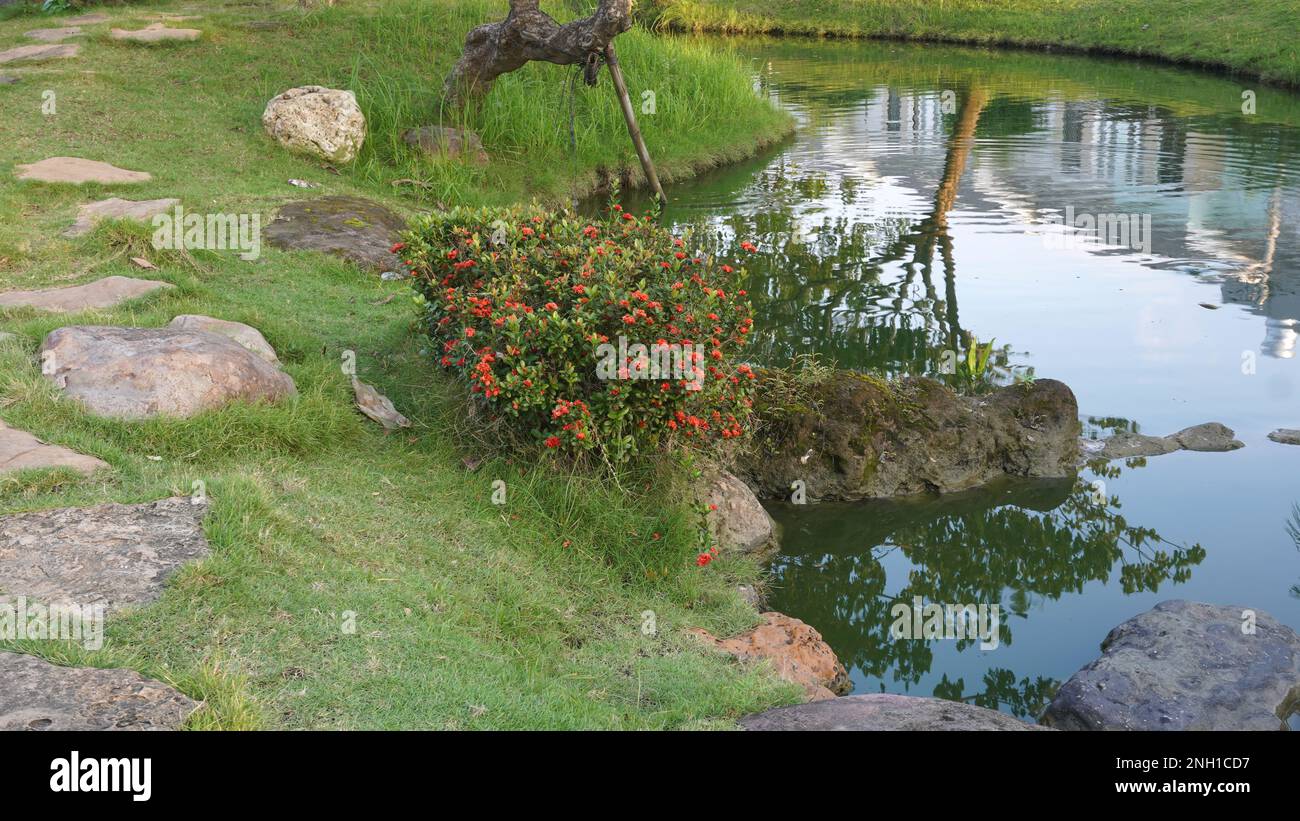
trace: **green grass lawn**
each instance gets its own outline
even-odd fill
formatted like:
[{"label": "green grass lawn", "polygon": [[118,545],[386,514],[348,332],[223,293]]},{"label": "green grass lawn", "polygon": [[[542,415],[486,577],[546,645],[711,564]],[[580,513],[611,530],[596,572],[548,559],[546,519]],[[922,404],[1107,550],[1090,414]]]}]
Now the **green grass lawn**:
[{"label": "green grass lawn", "polygon": [[[2,68],[22,81],[0,89],[0,290],[75,284],[110,275],[141,276],[128,258],[148,256],[177,290],[109,312],[58,318],[25,310],[0,311],[0,328],[18,337],[0,345],[0,418],[45,439],[103,458],[114,468],[91,479],[47,473],[0,477],[0,513],[186,495],[202,480],[213,502],[206,528],[214,553],[179,573],[159,603],[109,619],[106,648],[94,653],[46,642],[18,648],[67,663],[130,667],[170,680],[208,706],[190,721],[194,728],[632,728],[729,727],[737,715],[799,700],[799,692],[762,667],[747,667],[699,648],[685,627],[729,635],[757,622],[734,588],[759,577],[759,566],[739,558],[693,567],[695,516],[684,507],[680,465],[647,465],[623,475],[621,484],[497,456],[470,471],[461,460],[483,453],[456,388],[434,371],[415,331],[411,290],[322,255],[264,250],[253,263],[226,252],[155,252],[148,227],[108,223],[80,240],[61,238],[79,203],[111,197],[179,197],[188,211],[271,214],[281,202],[319,194],[361,194],[411,215],[440,203],[501,203],[534,196],[555,201],[589,189],[600,171],[635,163],[607,78],[574,99],[578,152],[569,153],[566,69],[536,65],[501,82],[475,125],[495,161],[483,168],[425,160],[398,148],[397,129],[436,120],[436,91],[469,26],[498,17],[505,3],[460,0],[360,1],[306,14],[290,1],[109,6],[118,19],[193,9],[203,14],[201,42],[158,47],[112,43],[104,26],[92,27],[78,58]],[[182,421],[117,422],[93,418],[60,399],[40,373],[34,354],[45,333],[66,324],[162,325],[183,312],[248,322],[263,331],[298,384],[300,397],[274,407],[235,406]],[[788,119],[751,94],[747,73],[734,58],[632,32],[618,40],[634,96],[654,84],[658,112],[642,118],[648,143],[669,176],[746,153],[789,130]],[[281,150],[260,128],[265,101],[286,88],[308,84],[354,88],[372,130],[360,161],[338,173]],[[56,155],[82,156],[153,173],[153,181],[135,186],[78,188],[14,182],[13,166]],[[355,350],[360,378],[386,392],[415,425],[390,437],[357,413],[339,362]],[[25,14],[0,20],[0,49],[22,44],[21,32],[58,20]],[[491,504],[492,482],[506,480],[507,505]],[[286,184],[291,177],[322,184],[310,193]],[[41,113],[46,90],[54,92],[55,114]],[[658,631],[644,633],[645,611],[653,611]],[[403,177],[429,187],[393,187]]]},{"label": "green grass lawn", "polygon": [[1300,46],[1294,33],[1300,30],[1300,5],[1290,0],[966,0],[686,0],[648,0],[642,11],[667,27],[740,33],[794,33],[818,35],[890,37],[1004,45],[1053,46],[1154,57],[1219,67],[1285,85],[1300,85]]}]

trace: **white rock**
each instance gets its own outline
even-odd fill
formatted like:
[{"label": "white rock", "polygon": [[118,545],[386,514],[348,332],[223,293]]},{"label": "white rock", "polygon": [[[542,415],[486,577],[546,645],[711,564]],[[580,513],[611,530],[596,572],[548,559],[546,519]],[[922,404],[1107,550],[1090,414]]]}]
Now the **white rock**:
[{"label": "white rock", "polygon": [[269,134],[289,150],[318,157],[337,164],[345,164],[355,159],[365,139],[366,122],[352,91],[306,86],[288,90],[272,99],[263,113],[263,124]]}]

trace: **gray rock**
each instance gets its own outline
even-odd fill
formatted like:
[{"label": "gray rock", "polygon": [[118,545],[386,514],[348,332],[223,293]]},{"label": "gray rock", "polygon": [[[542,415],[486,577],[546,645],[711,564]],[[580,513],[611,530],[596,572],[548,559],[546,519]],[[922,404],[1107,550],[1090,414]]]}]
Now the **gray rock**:
[{"label": "gray rock", "polygon": [[1300,445],[1300,429],[1291,429],[1281,428],[1268,434],[1268,438],[1275,442],[1292,445]]},{"label": "gray rock", "polygon": [[278,367],[280,363],[274,349],[267,341],[261,332],[246,324],[199,315],[178,315],[170,322],[168,327],[173,329],[208,332],[217,334],[231,339],[268,362]]},{"label": "gray rock", "polygon": [[401,137],[405,143],[419,149],[428,155],[450,159],[466,159],[477,164],[487,164],[490,159],[482,144],[480,137],[474,132],[453,127],[433,125],[406,130]]},{"label": "gray rock", "polygon": [[262,118],[264,129],[284,147],[296,153],[304,154],[338,164],[346,164],[355,159],[365,140],[366,122],[352,91],[332,89],[319,86],[305,86],[287,90],[268,102]]},{"label": "gray rock", "polygon": [[29,291],[16,291],[0,293],[0,308],[30,307],[40,310],[58,313],[71,313],[88,310],[113,308],[125,302],[143,297],[160,290],[174,288],[170,283],[117,276],[112,276],[84,285]]},{"label": "gray rock", "polygon": [[352,261],[364,268],[379,271],[396,270],[402,261],[389,250],[398,242],[407,225],[401,217],[376,202],[356,197],[329,196],[286,204],[265,231],[267,241],[275,247],[286,250],[313,250],[332,254]]},{"label": "gray rock", "polygon": [[0,731],[32,730],[73,731],[178,730],[185,720],[200,704],[161,682],[145,678],[130,670],[61,667],[29,655],[0,652]]},{"label": "gray rock", "polygon": [[0,474],[22,470],[68,468],[86,475],[107,467],[107,463],[60,446],[47,444],[29,433],[9,427],[0,420]]},{"label": "gray rock", "polygon": [[0,85],[12,85],[20,82],[20,78],[11,76],[0,75]]},{"label": "gray rock", "polygon": [[1212,605],[1171,599],[1113,629],[1102,643],[1103,656],[1078,672],[1061,687],[1041,721],[1050,727],[1073,730],[1285,730],[1286,717],[1300,705],[1300,636],[1263,612],[1255,612],[1255,634],[1243,633],[1245,608]]},{"label": "gray rock", "polygon": [[50,333],[39,350],[46,376],[70,398],[80,401],[92,414],[123,419],[135,419],[159,416],[187,417],[237,401],[274,402],[297,394],[293,380],[281,370],[228,337],[206,331],[82,326],[69,326]]},{"label": "gray rock", "polygon": [[1043,730],[1047,728],[1025,723],[1007,714],[977,706],[941,699],[888,694],[863,694],[774,709],[740,718],[739,723],[744,730],[757,731],[1022,731]]},{"label": "gray rock", "polygon": [[1170,435],[1161,437],[1127,432],[1119,433],[1098,443],[1084,439],[1082,459],[1117,459],[1156,456],[1183,450],[1206,452],[1226,452],[1244,447],[1243,443],[1235,439],[1234,431],[1218,422],[1209,422],[1189,427]]},{"label": "gray rock", "polygon": [[90,508],[65,508],[0,517],[0,601],[18,596],[52,605],[85,607],[103,606],[106,611],[153,602],[160,596],[169,577],[182,565],[209,555],[209,548],[201,523],[206,507],[185,496],[136,505],[108,504]]},{"label": "gray rock", "polygon": [[126,219],[144,222],[159,214],[167,212],[180,203],[179,199],[169,198],[141,201],[132,201],[114,197],[101,201],[80,205],[75,223],[63,235],[67,237],[76,237],[89,233],[97,222],[106,219]]},{"label": "gray rock", "polygon": [[712,468],[704,473],[697,491],[700,502],[707,507],[706,517],[711,535],[720,550],[744,553],[767,552],[778,548],[776,523],[763,507],[751,489],[742,481],[730,473]]},{"label": "gray rock", "polygon": [[761,422],[752,447],[738,459],[738,473],[750,480],[761,498],[789,499],[793,482],[802,481],[808,500],[852,500],[960,491],[974,488],[1001,477],[1059,478],[1076,475],[1080,426],[1075,396],[1063,382],[1046,379],[1002,388],[985,395],[965,397],[930,379],[907,379],[892,383],[850,372],[837,372],[822,384],[808,389],[805,399],[791,405],[780,404],[782,394],[766,381],[782,378],[764,371],[755,390],[756,406]]}]

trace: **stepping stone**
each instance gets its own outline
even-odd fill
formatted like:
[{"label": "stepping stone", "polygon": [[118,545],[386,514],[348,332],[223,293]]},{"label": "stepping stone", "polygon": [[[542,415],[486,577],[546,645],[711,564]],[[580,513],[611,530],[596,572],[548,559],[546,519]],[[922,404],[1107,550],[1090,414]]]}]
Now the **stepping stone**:
[{"label": "stepping stone", "polygon": [[94,25],[107,22],[112,18],[108,14],[100,13],[91,13],[83,15],[63,19],[64,24],[77,26],[86,25]]},{"label": "stepping stone", "polygon": [[100,469],[109,468],[108,464],[96,458],[81,454],[61,446],[46,444],[29,433],[9,427],[0,420],[0,474],[29,469],[69,468],[88,476]]},{"label": "stepping stone", "polygon": [[66,183],[79,184],[89,182],[108,184],[141,182],[153,179],[150,173],[122,169],[107,163],[73,157],[52,157],[32,164],[16,166],[17,176],[19,180],[32,180],[51,183]]},{"label": "stepping stone", "polygon": [[407,228],[405,220],[380,204],[362,198],[338,196],[329,196],[286,204],[265,231],[266,239],[272,246],[286,250],[312,250],[333,254],[349,260],[364,268],[379,271],[399,270],[402,261],[390,251]]},{"label": "stepping stone", "polygon": [[0,600],[22,596],[30,602],[83,608],[102,606],[108,613],[120,607],[145,605],[159,598],[168,579],[182,566],[209,555],[210,549],[201,524],[207,505],[193,503],[190,497],[174,497],[143,504],[106,504],[89,508],[63,508],[0,517]]},{"label": "stepping stone", "polygon": [[167,212],[180,203],[179,199],[171,198],[140,201],[134,201],[117,198],[112,198],[79,206],[77,219],[73,226],[63,233],[65,237],[76,237],[89,233],[97,222],[104,219],[130,219],[145,222],[158,214]]},{"label": "stepping stone", "polygon": [[83,31],[78,27],[66,27],[62,28],[49,28],[37,29],[25,32],[24,36],[31,39],[49,43],[55,43],[68,38],[82,35]]},{"label": "stepping stone", "polygon": [[78,668],[57,666],[33,656],[0,651],[0,731],[33,730],[68,731],[151,731],[179,729],[185,720],[200,704],[162,682],[145,678],[133,671],[121,669]]},{"label": "stepping stone", "polygon": [[91,414],[121,419],[137,419],[161,416],[185,418],[238,401],[271,403],[297,394],[292,377],[228,337],[211,332],[168,328],[140,328],[69,326],[49,333],[40,349],[41,361],[47,365],[47,377],[70,398],[81,402]]},{"label": "stepping stone", "polygon": [[85,285],[49,289],[0,293],[0,308],[29,307],[56,313],[72,313],[94,309],[108,309],[131,300],[140,298],[159,290],[175,288],[170,283],[119,276],[111,276]]},{"label": "stepping stone", "polygon": [[0,75],[0,85],[12,85],[20,82],[20,78],[17,77]]},{"label": "stepping stone", "polygon": [[215,333],[231,339],[268,362],[278,367],[280,362],[274,349],[257,329],[245,324],[199,315],[179,315],[174,318],[168,328]]},{"label": "stepping stone", "polygon": [[80,49],[80,44],[48,44],[44,45],[30,45],[20,46],[0,52],[0,64],[22,61],[33,61],[62,58],[68,58],[78,56]]},{"label": "stepping stone", "polygon": [[8,332],[4,332],[0,331],[0,344],[4,344],[17,338],[14,334]]},{"label": "stepping stone", "polygon": [[170,28],[161,23],[155,23],[139,30],[127,30],[116,28],[110,29],[110,35],[113,40],[128,41],[151,44],[160,42],[179,41],[194,41],[200,39],[201,31],[196,29]]},{"label": "stepping stone", "polygon": [[1275,442],[1292,445],[1300,445],[1300,429],[1287,429],[1283,428],[1274,431],[1268,434],[1268,438]]}]

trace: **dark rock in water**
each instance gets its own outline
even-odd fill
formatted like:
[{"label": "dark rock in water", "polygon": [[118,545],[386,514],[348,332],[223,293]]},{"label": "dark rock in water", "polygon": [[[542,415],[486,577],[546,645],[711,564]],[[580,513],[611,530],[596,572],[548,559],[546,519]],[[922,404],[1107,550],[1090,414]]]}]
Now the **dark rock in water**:
[{"label": "dark rock in water", "polygon": [[33,656],[0,651],[0,731],[129,731],[177,729],[200,704],[162,682],[146,679],[133,671],[120,669],[77,668],[57,666]]},{"label": "dark rock in water", "polygon": [[168,578],[182,565],[208,555],[209,548],[201,523],[206,507],[185,496],[136,505],[108,504],[90,508],[65,508],[0,517],[0,601],[20,596],[49,605],[114,608],[148,603],[159,597]]},{"label": "dark rock in water", "polygon": [[1275,442],[1292,445],[1300,445],[1300,430],[1283,428],[1274,431],[1268,434],[1268,438]]},{"label": "dark rock in water", "polygon": [[1082,447],[1084,459],[1114,459],[1156,456],[1183,450],[1203,452],[1226,452],[1244,447],[1243,443],[1235,439],[1234,431],[1218,422],[1209,422],[1186,428],[1176,433],[1161,437],[1126,432],[1120,433],[1094,444],[1086,440]]},{"label": "dark rock in water", "polygon": [[346,258],[364,268],[379,271],[397,270],[401,261],[390,250],[407,228],[406,220],[380,204],[362,198],[338,196],[329,196],[286,204],[265,231],[267,239],[274,247],[286,250],[308,250],[319,251]]},{"label": "dark rock in water", "polygon": [[941,699],[890,694],[866,694],[845,697],[774,709],[740,718],[739,723],[744,730],[761,731],[1025,731],[1048,729],[1020,721],[1010,715],[969,704]]},{"label": "dark rock in water", "polygon": [[809,399],[789,408],[778,405],[764,383],[774,376],[762,374],[755,394],[761,425],[752,448],[738,462],[738,471],[749,477],[763,499],[789,499],[792,483],[803,481],[808,500],[852,500],[968,490],[1004,476],[1051,478],[1075,476],[1080,426],[1074,393],[1060,381],[1043,380],[1001,388],[983,396],[964,397],[932,379],[914,378],[892,383],[852,372],[838,372],[820,385],[809,389]]},{"label": "dark rock in water", "polygon": [[465,159],[478,164],[487,164],[490,159],[482,144],[480,137],[471,131],[445,126],[433,125],[419,128],[407,129],[402,136],[404,143],[418,148],[425,153],[434,156],[441,156],[451,159]]},{"label": "dark rock in water", "polygon": [[1287,717],[1300,706],[1300,636],[1263,612],[1171,599],[1113,629],[1102,643],[1103,656],[1081,670],[1062,686],[1043,717],[1043,724],[1065,730],[1286,730]]}]

